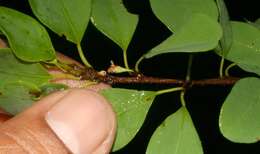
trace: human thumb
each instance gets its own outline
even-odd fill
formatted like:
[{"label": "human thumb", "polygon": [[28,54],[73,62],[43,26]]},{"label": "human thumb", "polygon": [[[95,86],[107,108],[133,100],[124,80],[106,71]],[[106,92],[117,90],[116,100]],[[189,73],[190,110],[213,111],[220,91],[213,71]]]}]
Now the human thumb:
[{"label": "human thumb", "polygon": [[114,140],[116,128],[116,118],[111,106],[103,96],[92,90],[80,89],[73,89],[61,92],[57,92],[46,97],[36,103],[30,108],[11,119],[3,123],[0,127],[0,153],[17,153],[21,154],[26,153],[34,153],[36,154],[47,153],[64,154],[62,153],[87,154],[104,154],[109,152]]}]

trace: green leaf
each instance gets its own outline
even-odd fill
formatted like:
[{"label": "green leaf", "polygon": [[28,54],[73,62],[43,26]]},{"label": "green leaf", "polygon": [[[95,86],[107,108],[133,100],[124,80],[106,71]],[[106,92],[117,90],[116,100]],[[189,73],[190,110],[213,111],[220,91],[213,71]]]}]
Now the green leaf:
[{"label": "green leaf", "polygon": [[98,29],[108,37],[115,42],[125,51],[126,51],[134,33],[138,22],[138,16],[130,13],[127,10],[124,6],[122,0],[94,0],[93,3],[93,7],[91,20],[97,29]]},{"label": "green leaf", "polygon": [[232,28],[231,23],[229,19],[229,16],[228,11],[224,2],[224,0],[216,0],[219,11],[219,22],[222,27],[223,31],[223,35],[220,41],[220,43],[221,51],[217,51],[219,52],[224,56],[228,53],[231,47],[233,39]]},{"label": "green leaf", "polygon": [[207,51],[215,48],[222,35],[222,31],[220,26],[217,22],[218,16],[218,11],[215,2],[212,0],[150,0],[152,9],[155,14],[175,35],[171,36],[166,40],[156,47],[154,48],[145,55],[145,58],[150,58],[156,55],[172,52],[196,52]]},{"label": "green leaf", "polygon": [[260,113],[260,79],[250,77],[252,78],[245,78],[237,82],[228,96],[225,101],[221,109],[219,121],[219,126],[222,134],[228,139],[234,142],[245,143],[253,143],[259,141],[260,137],[260,119],[259,121]]},{"label": "green leaf", "polygon": [[214,1],[215,0],[150,0],[151,5],[152,9],[155,14],[168,28],[174,32],[181,30],[184,25],[188,24],[193,17],[193,15],[199,14],[203,14],[208,16],[212,19],[216,21],[217,21],[218,17],[218,12],[217,7]]},{"label": "green leaf", "polygon": [[39,20],[53,31],[57,33],[62,36],[63,35],[65,35],[68,40],[77,44],[79,44],[81,41],[88,24],[90,15],[91,7],[91,0],[72,0],[74,1],[68,0],[29,0],[30,5],[33,11],[33,12]]},{"label": "green leaf", "polygon": [[181,107],[178,111],[170,116],[157,128],[150,141],[146,152],[148,154],[201,154],[204,152],[203,151],[199,137],[194,126],[191,118],[186,108],[185,107]]},{"label": "green leaf", "polygon": [[32,93],[31,88],[19,83],[8,83],[10,84],[6,84],[1,90],[0,88],[0,107],[5,110],[5,111],[14,115],[24,110],[32,105],[35,97]]},{"label": "green leaf", "polygon": [[238,64],[244,70],[260,74],[260,46],[260,32],[258,29],[251,25],[247,23],[239,22],[232,22],[233,40],[233,42],[229,52],[226,57],[227,59],[232,61]]},{"label": "green leaf", "polygon": [[207,51],[212,49],[216,47],[222,35],[222,31],[220,25],[209,17],[205,15],[201,14],[196,14],[192,19],[187,22],[176,34],[171,36],[159,45],[151,50],[146,54],[145,53],[145,58],[150,58],[157,55],[165,53],[178,52],[196,52]]},{"label": "green leaf", "polygon": [[13,51],[17,57],[25,61],[31,62],[46,61],[52,60],[55,59],[55,52],[48,34],[44,27],[39,24],[35,19],[31,18],[31,17],[19,12],[8,8],[2,7],[0,7],[0,29],[8,39],[10,45]]},{"label": "green leaf", "polygon": [[20,81],[28,82],[34,84],[38,86],[43,84],[47,82],[51,79],[51,77],[45,69],[40,64],[36,63],[26,63],[21,61],[15,57],[10,49],[0,49],[0,89],[5,84],[9,82],[13,82]]},{"label": "green leaf", "polygon": [[121,148],[131,141],[139,130],[143,123],[147,113],[155,97],[156,92],[146,91],[140,91],[124,89],[114,88],[110,88],[112,89],[107,89],[100,92],[111,102],[114,109],[117,115],[118,127],[117,132],[117,136],[113,147],[113,151],[115,151]]}]

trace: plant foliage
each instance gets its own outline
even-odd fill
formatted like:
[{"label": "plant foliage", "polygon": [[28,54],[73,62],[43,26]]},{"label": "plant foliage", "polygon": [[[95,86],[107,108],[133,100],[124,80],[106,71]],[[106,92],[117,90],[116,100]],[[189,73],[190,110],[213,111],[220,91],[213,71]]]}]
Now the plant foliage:
[{"label": "plant foliage", "polygon": [[[80,57],[86,66],[91,66],[85,57],[80,45],[90,20],[96,28],[122,48],[125,67],[117,66],[123,70],[129,70],[126,52],[131,41],[138,23],[138,15],[128,12],[122,0],[76,0],[72,1],[66,0],[28,0],[31,8],[37,19],[12,9],[0,6],[0,34],[7,38],[10,48],[0,49],[0,107],[13,114],[17,114],[42,97],[54,91],[66,89],[67,85],[55,84],[50,82],[57,77],[48,74],[47,68],[56,67],[69,74],[71,78],[79,78],[71,66],[57,60],[55,52],[48,34],[45,28],[41,23],[54,32],[61,36],[65,36],[67,40],[76,44],[79,51]],[[260,75],[260,24],[259,19],[254,22],[248,22],[230,21],[228,11],[223,0],[150,0],[153,13],[172,33],[168,38],[153,48],[141,57],[137,64],[145,58],[151,58],[156,55],[183,52],[187,54],[198,52],[208,52],[213,50],[224,59],[232,62],[244,70]],[[117,151],[129,143],[135,136],[141,127],[155,97],[168,92],[182,91],[181,96],[182,107],[168,117],[155,131],[149,143],[147,150],[148,154],[155,153],[166,154],[170,153],[177,154],[200,154],[204,152],[191,117],[185,105],[184,95],[186,87],[175,87],[156,91],[149,91],[112,88],[99,92],[110,101],[117,115],[118,123],[117,136],[112,151]],[[236,83],[221,108],[219,123],[220,131],[228,140],[241,143],[250,143],[257,142],[260,137],[260,101],[259,97],[260,89],[260,80],[257,76],[242,79]],[[189,81],[189,73],[185,79]]]}]

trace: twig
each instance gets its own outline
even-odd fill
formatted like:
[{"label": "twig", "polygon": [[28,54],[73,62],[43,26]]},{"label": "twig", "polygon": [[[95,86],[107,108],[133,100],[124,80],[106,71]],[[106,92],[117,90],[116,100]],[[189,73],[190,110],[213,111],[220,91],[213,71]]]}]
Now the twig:
[{"label": "twig", "polygon": [[195,80],[191,81],[191,85],[202,86],[210,85],[215,86],[219,85],[220,86],[232,85],[236,83],[240,78],[234,77],[226,77],[224,78],[217,78],[207,79]]},{"label": "twig", "polygon": [[204,79],[198,80],[193,80],[187,81],[179,79],[160,78],[154,77],[146,76],[139,74],[137,76],[133,77],[125,77],[115,76],[108,74],[102,74],[93,69],[90,68],[85,70],[81,77],[84,80],[92,80],[100,82],[104,82],[112,85],[119,84],[163,84],[181,86],[179,85],[184,86],[187,88],[193,86],[223,86],[232,85],[240,79],[240,78],[231,77],[221,78]]}]

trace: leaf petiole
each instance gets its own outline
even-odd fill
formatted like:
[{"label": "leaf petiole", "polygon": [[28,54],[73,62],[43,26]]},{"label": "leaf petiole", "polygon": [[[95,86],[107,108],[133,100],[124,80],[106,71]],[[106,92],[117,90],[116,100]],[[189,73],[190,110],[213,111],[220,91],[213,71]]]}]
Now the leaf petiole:
[{"label": "leaf petiole", "polygon": [[224,77],[223,73],[224,63],[225,59],[223,55],[221,58],[220,64],[219,73],[220,78],[223,78]]},{"label": "leaf petiole", "polygon": [[85,66],[90,67],[92,67],[90,63],[89,63],[84,55],[82,48],[79,42],[77,45],[78,52],[81,59]]},{"label": "leaf petiole", "polygon": [[155,96],[163,94],[177,91],[181,91],[185,89],[182,87],[173,87],[175,88],[171,88],[157,91],[155,95],[157,95]]},{"label": "leaf petiole", "polygon": [[229,74],[229,70],[238,64],[235,63],[233,63],[229,65],[225,70],[225,76],[231,76]]},{"label": "leaf petiole", "polygon": [[186,105],[185,96],[185,92],[183,91],[181,91],[180,96],[180,100],[183,107],[187,106]]},{"label": "leaf petiole", "polygon": [[141,62],[144,58],[144,56],[143,56],[139,58],[135,65],[135,71],[137,72],[141,71],[139,69],[139,66]]},{"label": "leaf petiole", "polygon": [[130,69],[128,63],[127,55],[127,51],[125,50],[124,49],[123,54],[124,64],[126,69]]}]

